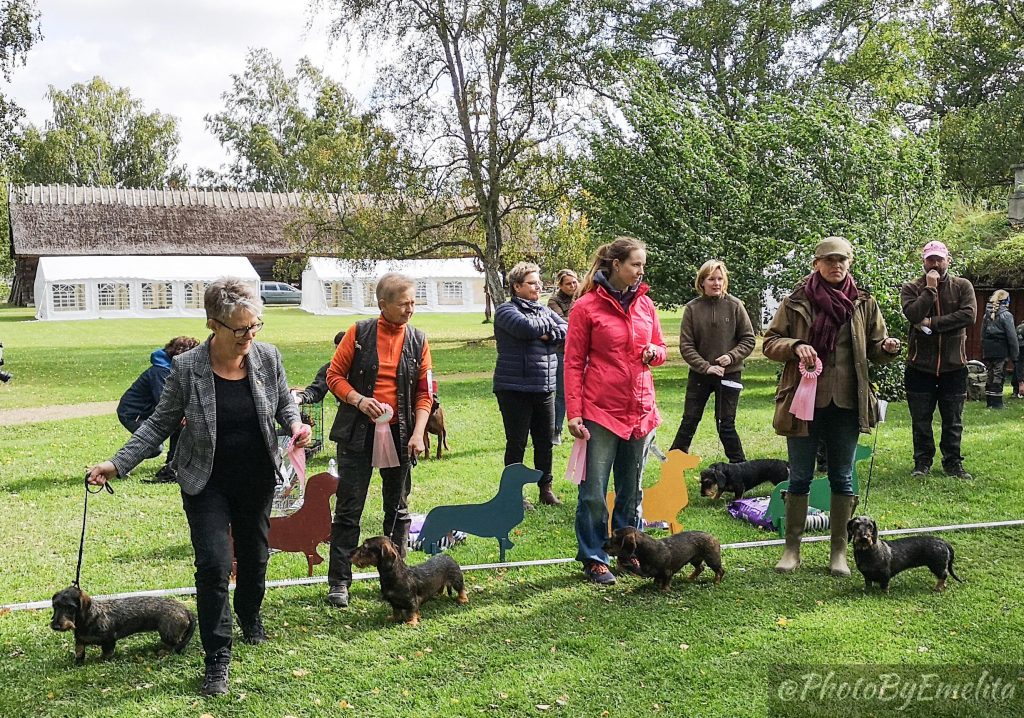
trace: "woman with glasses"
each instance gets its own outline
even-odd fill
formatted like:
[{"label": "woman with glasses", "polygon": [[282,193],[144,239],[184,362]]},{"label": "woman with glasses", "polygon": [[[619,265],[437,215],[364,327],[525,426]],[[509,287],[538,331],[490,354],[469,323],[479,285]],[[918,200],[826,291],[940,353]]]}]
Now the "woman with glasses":
[{"label": "woman with glasses", "polygon": [[497,353],[493,387],[502,416],[506,438],[504,461],[505,466],[523,461],[528,437],[532,439],[535,468],[543,473],[538,484],[540,503],[559,506],[561,502],[552,491],[552,442],[555,429],[554,404],[558,365],[558,347],[566,335],[567,323],[539,300],[542,287],[538,265],[521,261],[508,273],[511,298],[497,307],[493,316]]},{"label": "woman with glasses", "polygon": [[214,696],[228,692],[228,671],[232,648],[232,623],[228,587],[232,564],[232,541],[237,569],[234,607],[245,643],[258,644],[267,639],[260,613],[265,590],[270,509],[278,474],[279,451],[274,422],[290,428],[297,446],[304,447],[310,438],[290,393],[279,350],[272,345],[253,340],[262,327],[262,304],[256,289],[240,279],[221,279],[208,286],[204,299],[210,336],[200,346],[176,356],[156,409],[112,459],[90,468],[89,483],[96,485],[127,474],[184,423],[173,460],[195,556],[196,597],[199,628],[205,655],[205,675],[200,693]]}]

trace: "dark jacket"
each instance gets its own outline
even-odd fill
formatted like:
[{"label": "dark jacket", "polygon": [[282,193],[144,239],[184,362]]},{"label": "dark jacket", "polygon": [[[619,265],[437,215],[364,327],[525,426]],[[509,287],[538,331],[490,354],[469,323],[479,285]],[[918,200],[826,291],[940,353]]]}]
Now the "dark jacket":
[{"label": "dark jacket", "polygon": [[321,402],[329,392],[326,376],[330,366],[329,362],[320,368],[315,377],[313,382],[298,393],[302,404],[315,404]]},{"label": "dark jacket", "polygon": [[564,340],[568,324],[550,309],[539,303],[515,297],[496,308],[494,316],[494,329],[497,348],[497,356],[493,382],[493,391],[514,391],[536,393],[553,392],[556,387],[557,365],[556,345]]},{"label": "dark jacket", "polygon": [[[572,307],[575,301],[575,296],[566,295],[557,289],[547,302],[547,306],[557,315],[568,322]],[[558,342],[556,346],[556,352],[559,354],[564,354],[564,340]]]},{"label": "dark jacket", "polygon": [[986,311],[983,321],[982,339],[983,360],[1017,360],[1019,349],[1017,332],[1014,326],[1012,314],[1005,308],[1000,308],[995,313],[994,319],[991,311]]},{"label": "dark jacket", "polygon": [[680,328],[680,352],[687,364],[698,373],[705,374],[717,357],[728,354],[733,361],[725,370],[730,373],[742,372],[744,359],[750,355],[755,345],[755,337],[749,317],[741,300],[727,294],[721,297],[702,296],[692,300],[686,305]]},{"label": "dark jacket", "polygon": [[151,366],[138,377],[120,399],[117,409],[117,414],[122,423],[133,423],[143,421],[151,415],[157,406],[167,378],[171,370],[171,360],[162,348],[152,351],[150,356]]},{"label": "dark jacket", "polygon": [[[404,462],[407,458],[407,444],[415,424],[415,413],[420,370],[426,338],[425,333],[407,324],[396,375],[398,405],[397,410],[400,441],[396,446],[400,457]],[[346,379],[363,396],[373,396],[377,382],[378,362],[377,344],[378,322],[385,320],[375,317],[359,321],[354,325],[356,348]],[[355,406],[341,400],[329,435],[330,439],[337,442],[340,450],[356,453],[364,453],[366,449],[367,433],[372,433],[372,421]]]},{"label": "dark jacket", "polygon": [[[764,337],[762,351],[768,359],[785,363],[776,394],[776,408],[773,424],[777,434],[784,436],[808,436],[808,422],[799,419],[790,412],[793,396],[801,379],[795,350],[798,344],[808,343],[813,316],[812,308],[801,281],[788,297],[784,299]],[[887,336],[887,329],[876,300],[864,290],[859,290],[850,324],[857,392],[858,419],[860,431],[867,434],[878,423],[878,404],[869,377],[869,363],[886,363],[896,359],[897,355],[887,353],[881,347]]]},{"label": "dark jacket", "polygon": [[[216,415],[216,394],[210,356],[210,338],[197,347],[175,357],[159,403],[152,415],[112,458],[119,476],[124,476],[147,457],[184,422],[173,460],[178,483],[185,494],[198,495],[208,483],[213,466],[217,434]],[[275,467],[280,467],[280,457],[274,420],[286,427],[300,420],[298,409],[290,393],[280,354],[277,348],[270,344],[254,341],[245,359],[251,391],[264,443]]]},{"label": "dark jacket", "polygon": [[[976,320],[977,306],[973,285],[967,280],[947,272],[946,277],[940,280],[936,289],[928,288],[924,275],[903,285],[900,296],[903,313],[911,324],[908,340],[907,366],[936,375],[962,369],[967,363],[966,348],[967,328],[974,325]],[[930,316],[932,332],[929,336],[916,326]]]}]

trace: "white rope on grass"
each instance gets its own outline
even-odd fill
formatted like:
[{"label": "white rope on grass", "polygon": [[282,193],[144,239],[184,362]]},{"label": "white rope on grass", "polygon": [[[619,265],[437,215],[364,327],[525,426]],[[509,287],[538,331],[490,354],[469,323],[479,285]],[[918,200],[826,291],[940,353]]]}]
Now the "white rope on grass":
[{"label": "white rope on grass", "polygon": [[[1019,527],[1024,526],[1024,519],[989,522],[983,522],[926,527],[882,530],[877,533],[882,536],[996,528]],[[478,564],[461,567],[463,572],[485,570],[556,565],[577,562],[576,558],[557,558],[511,562]],[[144,596],[171,596],[194,595],[196,591],[195,587],[176,588],[148,590],[126,593],[93,596],[93,600],[105,600]],[[266,583],[267,588],[287,587],[319,584],[328,582],[326,576],[273,580]],[[738,549],[759,548],[783,545],[784,539],[768,540],[722,544],[722,549]],[[51,607],[51,600],[0,605],[0,611],[14,611],[47,609]],[[353,574],[353,581],[360,581],[379,578],[378,572]],[[802,538],[803,544],[830,540],[829,534]]]}]

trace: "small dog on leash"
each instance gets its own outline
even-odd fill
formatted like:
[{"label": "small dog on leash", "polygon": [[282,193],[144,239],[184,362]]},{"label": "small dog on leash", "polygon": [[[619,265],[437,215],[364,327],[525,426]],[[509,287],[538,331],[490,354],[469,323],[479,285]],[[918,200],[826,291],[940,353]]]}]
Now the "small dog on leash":
[{"label": "small dog on leash", "polygon": [[420,606],[428,600],[446,591],[449,596],[455,594],[457,604],[469,603],[462,572],[457,562],[448,555],[436,555],[416,567],[407,566],[393,542],[387,537],[379,536],[368,539],[351,554],[351,563],[357,567],[376,566],[379,572],[382,596],[392,607],[394,620],[417,626],[420,619]]},{"label": "small dog on leash", "polygon": [[424,434],[425,449],[424,456],[429,458],[430,448],[430,434],[437,435],[437,449],[436,458],[441,459],[442,446],[446,450],[450,451],[447,441],[447,433],[444,409],[437,400],[435,395],[433,408],[429,415]]},{"label": "small dog on leash", "polygon": [[701,496],[718,499],[726,492],[734,493],[734,499],[739,499],[748,491],[765,482],[769,482],[774,486],[788,479],[789,464],[785,461],[776,459],[758,459],[749,461],[734,463],[717,462],[702,471],[700,475]]},{"label": "small dog on leash", "polygon": [[686,579],[692,581],[702,572],[705,563],[716,573],[714,584],[720,583],[725,574],[721,561],[721,548],[718,539],[711,534],[699,531],[684,531],[659,540],[654,539],[634,528],[629,527],[616,530],[604,545],[603,549],[623,562],[633,557],[637,559],[642,577],[653,578],[658,589],[662,591],[668,591],[673,576],[686,564],[692,565],[695,569]]},{"label": "small dog on leash", "polygon": [[74,584],[55,594],[52,599],[53,616],[50,627],[56,631],[75,631],[75,664],[83,665],[85,657],[85,645],[98,645],[102,647],[102,660],[109,660],[113,655],[117,640],[140,632],[157,631],[166,647],[180,654],[189,642],[196,627],[196,616],[179,601],[168,598],[144,596],[96,601]]},{"label": "small dog on leash", "polygon": [[902,571],[926,565],[938,581],[933,591],[940,592],[946,588],[947,577],[951,576],[958,581],[962,582],[953,569],[954,549],[948,542],[934,536],[916,536],[888,541],[879,539],[877,523],[868,516],[858,516],[847,522],[848,541],[853,544],[856,567],[865,578],[865,588],[870,588],[872,583],[878,583],[883,592],[887,592],[891,578]]}]

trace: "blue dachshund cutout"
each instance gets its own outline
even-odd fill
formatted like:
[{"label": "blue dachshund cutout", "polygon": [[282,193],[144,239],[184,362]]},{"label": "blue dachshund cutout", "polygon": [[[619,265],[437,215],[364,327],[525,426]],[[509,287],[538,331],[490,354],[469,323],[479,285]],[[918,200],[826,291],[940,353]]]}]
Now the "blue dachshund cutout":
[{"label": "blue dachshund cutout", "polygon": [[537,483],[542,476],[542,472],[528,468],[520,462],[505,467],[501,477],[498,492],[493,498],[483,504],[451,505],[437,506],[428,513],[419,535],[423,552],[436,555],[441,550],[438,545],[439,540],[450,532],[456,530],[482,537],[492,537],[498,539],[501,563],[505,561],[505,551],[514,547],[508,535],[524,518],[522,487],[527,484]]}]

